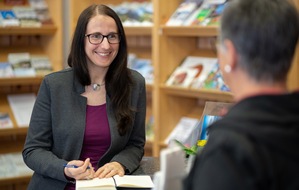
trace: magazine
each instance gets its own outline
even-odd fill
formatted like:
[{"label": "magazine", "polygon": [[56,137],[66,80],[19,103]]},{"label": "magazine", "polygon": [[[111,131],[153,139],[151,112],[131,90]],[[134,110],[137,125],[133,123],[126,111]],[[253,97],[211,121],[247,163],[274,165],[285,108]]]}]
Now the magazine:
[{"label": "magazine", "polygon": [[198,137],[199,137],[198,140],[207,140],[208,138],[207,128],[213,123],[218,120],[222,118],[228,111],[233,104],[234,103],[219,102],[215,102],[207,101],[205,105],[201,120],[200,124],[199,125],[199,130],[196,130],[199,132]]},{"label": "magazine", "polygon": [[200,86],[207,77],[211,70],[217,65],[218,65],[218,61],[217,58],[202,57],[194,56],[188,56],[186,58],[182,64],[182,67],[186,67],[196,69],[197,71],[196,75],[193,78],[190,84],[190,86],[194,88],[198,88],[198,86]]},{"label": "magazine", "polygon": [[20,23],[15,14],[14,11],[10,10],[0,10],[0,26],[6,27],[7,26],[19,26],[20,24]]},{"label": "magazine", "polygon": [[36,99],[36,95],[33,93],[25,93],[23,94],[8,94],[7,97],[8,101],[13,113],[15,119],[17,123],[18,127],[28,127],[30,121],[31,115],[34,105]]},{"label": "magazine", "polygon": [[13,128],[13,124],[11,119],[8,113],[6,113],[0,112],[0,129],[9,128]]},{"label": "magazine", "polygon": [[171,16],[167,22],[166,25],[169,26],[178,26],[183,25],[183,24],[190,15],[195,11],[198,6],[198,3],[194,2],[182,2],[179,6]]},{"label": "magazine", "polygon": [[8,56],[8,61],[11,65],[14,71],[14,75],[17,76],[35,76],[36,74],[35,70],[34,69],[31,64],[30,54],[27,52],[23,52],[25,53],[9,53]]},{"label": "magazine", "polygon": [[229,87],[226,85],[224,81],[218,64],[216,64],[209,72],[206,76],[201,82],[197,84],[197,86],[194,85],[193,87],[199,88],[202,89],[215,89],[223,91],[228,92],[230,91]]},{"label": "magazine", "polygon": [[165,143],[169,145],[170,145],[173,140],[176,140],[182,143],[182,144],[191,145],[191,141],[193,133],[198,124],[199,120],[195,118],[186,117],[182,117],[166,139],[165,138]]},{"label": "magazine", "polygon": [[9,64],[11,63],[5,62],[0,62],[0,77],[12,77],[14,76],[14,72],[11,65]]},{"label": "magazine", "polygon": [[167,81],[166,80],[166,85],[171,86],[189,87],[189,86],[196,75],[198,71],[197,70],[197,69],[185,67],[180,66],[175,69],[175,70],[171,75]]}]

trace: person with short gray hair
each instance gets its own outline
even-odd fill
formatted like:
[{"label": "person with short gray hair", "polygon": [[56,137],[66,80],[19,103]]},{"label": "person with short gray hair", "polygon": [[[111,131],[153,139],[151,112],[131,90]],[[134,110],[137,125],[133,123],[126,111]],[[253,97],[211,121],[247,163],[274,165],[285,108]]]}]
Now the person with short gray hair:
[{"label": "person with short gray hair", "polygon": [[299,189],[299,152],[297,146],[299,142],[299,91],[290,91],[287,86],[287,76],[292,65],[299,34],[299,18],[297,10],[290,1],[282,0],[230,0],[227,4],[221,17],[218,50],[219,65],[226,83],[230,88],[234,96],[235,103],[223,117],[208,127],[209,138],[206,145],[197,155],[190,172],[183,182],[184,190],[193,190],[197,189],[204,190],[227,190],[238,189],[247,190],[252,189],[256,190]]}]

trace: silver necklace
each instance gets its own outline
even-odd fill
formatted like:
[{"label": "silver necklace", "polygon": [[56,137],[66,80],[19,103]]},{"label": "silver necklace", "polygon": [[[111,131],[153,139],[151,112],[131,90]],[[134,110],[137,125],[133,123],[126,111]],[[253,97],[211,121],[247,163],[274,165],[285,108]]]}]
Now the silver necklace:
[{"label": "silver necklace", "polygon": [[91,84],[92,89],[95,91],[97,91],[101,89],[102,88],[100,87],[105,85],[105,83],[100,84],[94,83],[95,84]]}]

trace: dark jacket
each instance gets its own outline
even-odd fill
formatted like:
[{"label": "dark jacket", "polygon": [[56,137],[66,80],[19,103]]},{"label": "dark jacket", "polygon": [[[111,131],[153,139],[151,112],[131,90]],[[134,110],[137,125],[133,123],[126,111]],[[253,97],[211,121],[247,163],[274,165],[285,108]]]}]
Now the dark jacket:
[{"label": "dark jacket", "polygon": [[209,127],[209,138],[207,143],[202,152],[198,153],[193,167],[184,182],[184,190],[193,190],[197,189],[204,190],[236,190],[240,189],[245,190],[273,190],[278,189],[289,190],[299,189],[299,153],[298,149],[299,141],[299,93],[282,95],[267,95],[252,97],[246,99],[236,104],[227,114],[224,118],[216,122]]},{"label": "dark jacket", "polygon": [[[68,181],[64,174],[64,164],[71,160],[78,160],[82,149],[85,126],[87,99],[80,95],[85,91],[84,87],[74,78],[73,70],[70,68],[65,70],[53,73],[46,76],[42,82],[34,107],[23,152],[23,157],[25,162],[34,172],[28,188],[34,190],[40,189],[47,190],[56,190],[63,189]],[[145,135],[146,94],[144,78],[135,71],[131,70],[132,77],[134,83],[131,98],[131,105],[133,109],[137,110],[132,128],[126,135],[120,136],[117,129],[115,116],[112,109],[110,98],[106,93],[106,104],[111,136],[111,144],[108,150],[103,157],[99,160],[98,165],[101,166],[110,161],[116,161],[124,165],[129,173],[135,170],[138,166],[144,153]]]}]

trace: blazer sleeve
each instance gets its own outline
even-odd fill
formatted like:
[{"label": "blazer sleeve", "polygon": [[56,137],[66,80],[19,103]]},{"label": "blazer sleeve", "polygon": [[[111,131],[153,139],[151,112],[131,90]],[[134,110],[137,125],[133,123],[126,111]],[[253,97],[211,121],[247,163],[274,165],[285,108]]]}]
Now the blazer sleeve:
[{"label": "blazer sleeve", "polygon": [[24,161],[28,167],[37,173],[56,179],[67,181],[64,175],[63,169],[63,165],[66,161],[57,157],[51,150],[53,143],[53,138],[51,116],[51,99],[50,90],[46,79],[44,79],[41,84],[32,113],[26,139],[22,153]]}]

